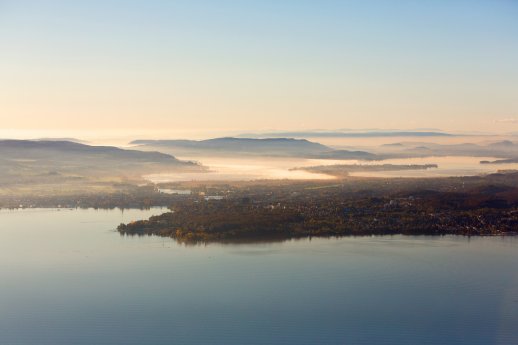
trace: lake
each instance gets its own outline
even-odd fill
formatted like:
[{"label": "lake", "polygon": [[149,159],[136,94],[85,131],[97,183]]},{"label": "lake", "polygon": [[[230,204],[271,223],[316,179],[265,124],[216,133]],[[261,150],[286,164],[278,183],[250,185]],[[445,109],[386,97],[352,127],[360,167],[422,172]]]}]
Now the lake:
[{"label": "lake", "polygon": [[309,239],[272,243],[229,245],[217,244],[190,246],[181,245],[170,239],[153,237],[121,237],[114,229],[119,223],[146,218],[163,210],[52,210],[31,209],[0,212],[0,344],[303,344],[518,344],[518,238],[416,237],[393,236],[328,239]]},{"label": "lake", "polygon": [[268,158],[246,157],[233,158],[219,157],[180,157],[184,160],[197,160],[211,170],[207,172],[170,172],[146,175],[145,178],[154,183],[161,183],[185,181],[235,181],[265,179],[284,179],[299,180],[334,179],[334,176],[300,170],[293,170],[293,168],[340,164],[353,165],[380,165],[384,164],[411,165],[436,164],[439,168],[413,170],[362,172],[351,172],[350,176],[367,177],[398,178],[407,177],[416,178],[462,176],[473,176],[497,172],[499,170],[518,170],[518,163],[498,164],[479,164],[482,160],[493,161],[499,158],[491,157],[445,156],[439,157],[389,159],[381,161],[341,160],[290,158]]}]

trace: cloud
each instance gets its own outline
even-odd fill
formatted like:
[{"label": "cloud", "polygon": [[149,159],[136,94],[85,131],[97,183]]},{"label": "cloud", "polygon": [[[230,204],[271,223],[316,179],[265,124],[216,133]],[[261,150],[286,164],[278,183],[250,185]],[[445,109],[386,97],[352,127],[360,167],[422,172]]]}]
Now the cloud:
[{"label": "cloud", "polygon": [[518,124],[518,119],[516,118],[503,118],[505,119],[501,119],[495,120],[495,123],[503,123],[514,124]]}]

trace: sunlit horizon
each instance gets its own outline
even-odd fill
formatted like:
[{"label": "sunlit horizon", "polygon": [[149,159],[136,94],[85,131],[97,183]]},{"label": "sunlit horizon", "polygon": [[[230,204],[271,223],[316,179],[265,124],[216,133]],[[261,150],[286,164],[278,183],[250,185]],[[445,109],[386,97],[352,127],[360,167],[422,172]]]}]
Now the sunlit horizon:
[{"label": "sunlit horizon", "polygon": [[444,1],[424,2],[346,1],[298,2],[173,1],[120,2],[18,1],[7,0],[0,3],[0,43],[3,49],[0,59],[0,117],[2,129],[13,129],[12,137],[22,137],[37,129],[30,137],[73,136],[79,131],[85,139],[96,136],[117,137],[123,132],[140,136],[197,138],[252,131],[363,128],[395,129],[436,128],[451,132],[480,132],[503,133],[518,132],[518,20],[518,3],[511,1]]}]

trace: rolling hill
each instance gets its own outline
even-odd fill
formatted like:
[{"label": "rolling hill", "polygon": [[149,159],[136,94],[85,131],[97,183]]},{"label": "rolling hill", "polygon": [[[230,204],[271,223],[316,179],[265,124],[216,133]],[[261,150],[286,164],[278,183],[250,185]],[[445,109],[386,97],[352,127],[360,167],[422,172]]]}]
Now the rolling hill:
[{"label": "rolling hill", "polygon": [[138,149],[164,150],[179,155],[215,155],[228,156],[251,155],[275,157],[321,158],[324,159],[330,158],[365,159],[372,159],[376,156],[362,151],[335,150],[330,147],[304,139],[282,138],[267,138],[263,139],[226,137],[204,140],[136,140],[131,142],[132,145],[138,145]]},{"label": "rolling hill", "polygon": [[134,178],[144,174],[164,171],[202,169],[200,165],[190,162],[181,161],[170,155],[157,152],[148,152],[133,150],[126,150],[109,146],[93,146],[67,141],[0,140],[0,183],[6,184],[13,183],[52,183],[69,180],[94,179],[114,177]]}]

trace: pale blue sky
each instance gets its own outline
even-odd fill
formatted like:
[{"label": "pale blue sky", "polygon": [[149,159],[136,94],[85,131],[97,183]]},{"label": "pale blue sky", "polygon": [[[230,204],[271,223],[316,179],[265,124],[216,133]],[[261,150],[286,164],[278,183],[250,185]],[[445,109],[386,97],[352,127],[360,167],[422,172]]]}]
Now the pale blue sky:
[{"label": "pale blue sky", "polygon": [[232,1],[46,1],[0,0],[0,129],[33,130],[75,130],[79,129],[128,130],[242,130],[333,128],[396,128],[437,127],[449,130],[517,131],[518,124],[518,1]]}]

